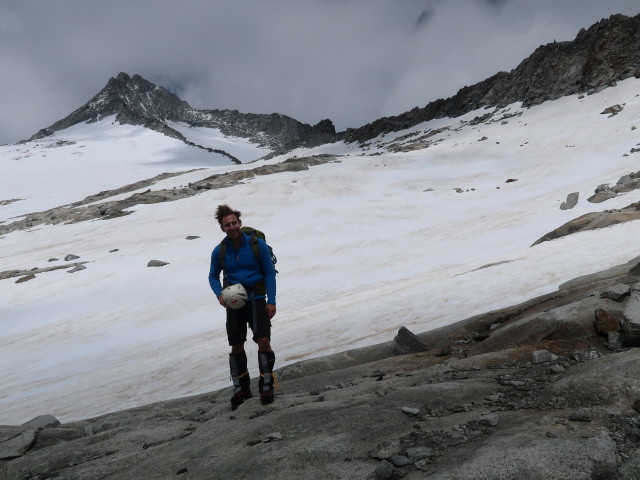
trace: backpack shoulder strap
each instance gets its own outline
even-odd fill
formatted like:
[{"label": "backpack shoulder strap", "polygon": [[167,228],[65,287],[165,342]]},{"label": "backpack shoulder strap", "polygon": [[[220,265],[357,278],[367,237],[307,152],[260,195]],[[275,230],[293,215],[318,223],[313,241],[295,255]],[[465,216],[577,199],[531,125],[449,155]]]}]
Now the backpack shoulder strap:
[{"label": "backpack shoulder strap", "polygon": [[219,243],[219,258],[223,279],[223,288],[228,286],[228,282],[225,270],[225,261],[227,246],[226,241],[226,237]]},{"label": "backpack shoulder strap", "polygon": [[259,259],[260,254],[259,253],[259,249],[258,238],[259,238],[255,230],[252,230],[250,234],[250,245],[257,260],[258,259]]}]

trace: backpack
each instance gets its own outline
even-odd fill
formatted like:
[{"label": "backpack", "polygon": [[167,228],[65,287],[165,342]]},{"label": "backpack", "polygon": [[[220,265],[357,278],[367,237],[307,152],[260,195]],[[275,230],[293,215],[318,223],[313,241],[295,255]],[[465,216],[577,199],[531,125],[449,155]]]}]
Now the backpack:
[{"label": "backpack", "polygon": [[[241,227],[242,232],[250,236],[250,245],[258,262],[259,260],[259,251],[258,238],[261,238],[266,244],[266,239],[265,235],[262,231],[246,226]],[[225,288],[228,284],[226,276],[224,273],[224,261],[226,254],[226,239],[222,239],[224,240],[220,243],[219,256],[223,274],[223,285]],[[256,284],[255,293],[261,295],[266,295],[266,288],[264,282],[264,278]],[[268,249],[274,266],[275,274],[279,273],[275,268],[275,264],[277,263],[277,259],[273,251],[272,247],[267,244]]]}]

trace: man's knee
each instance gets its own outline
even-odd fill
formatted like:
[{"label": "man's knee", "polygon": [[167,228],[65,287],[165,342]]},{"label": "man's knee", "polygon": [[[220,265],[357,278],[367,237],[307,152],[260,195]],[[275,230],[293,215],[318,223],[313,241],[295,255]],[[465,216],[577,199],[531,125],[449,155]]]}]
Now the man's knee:
[{"label": "man's knee", "polygon": [[265,337],[263,337],[257,339],[258,349],[260,351],[267,352],[271,351],[270,339]]},{"label": "man's knee", "polygon": [[231,352],[232,354],[236,354],[240,353],[244,351],[244,344],[238,344],[236,345],[232,345],[231,348]]}]

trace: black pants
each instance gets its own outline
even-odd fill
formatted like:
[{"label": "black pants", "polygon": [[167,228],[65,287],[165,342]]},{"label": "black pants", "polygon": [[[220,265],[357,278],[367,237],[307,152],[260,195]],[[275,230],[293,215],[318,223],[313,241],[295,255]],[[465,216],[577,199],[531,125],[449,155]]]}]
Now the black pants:
[{"label": "black pants", "polygon": [[229,344],[231,346],[245,344],[248,326],[253,334],[253,340],[257,343],[257,338],[266,338],[270,339],[271,327],[271,323],[266,310],[266,303],[265,299],[257,299],[249,301],[244,307],[236,310],[227,309],[226,327]]}]

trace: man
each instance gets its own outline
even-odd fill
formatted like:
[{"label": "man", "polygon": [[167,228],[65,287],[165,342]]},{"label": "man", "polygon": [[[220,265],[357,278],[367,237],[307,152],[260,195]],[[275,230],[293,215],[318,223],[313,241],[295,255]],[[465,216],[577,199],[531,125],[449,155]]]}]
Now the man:
[{"label": "man", "polygon": [[[241,231],[242,223],[240,219],[241,213],[226,205],[218,205],[215,216],[222,230],[226,235],[222,243],[216,246],[212,252],[209,276],[209,283],[219,301],[220,305],[226,308],[226,329],[231,352],[229,358],[230,369],[234,387],[234,393],[231,399],[232,411],[252,395],[244,345],[246,341],[247,325],[251,328],[254,340],[258,345],[258,362],[260,373],[259,388],[262,405],[274,402],[274,386],[275,378],[272,372],[276,357],[270,345],[271,321],[276,312],[276,289],[275,270],[269,248],[262,238],[257,238],[257,252],[252,248],[250,236]],[[223,271],[225,286],[241,283],[248,293],[248,301],[242,308],[234,310],[227,307],[223,298],[220,276]]]}]

